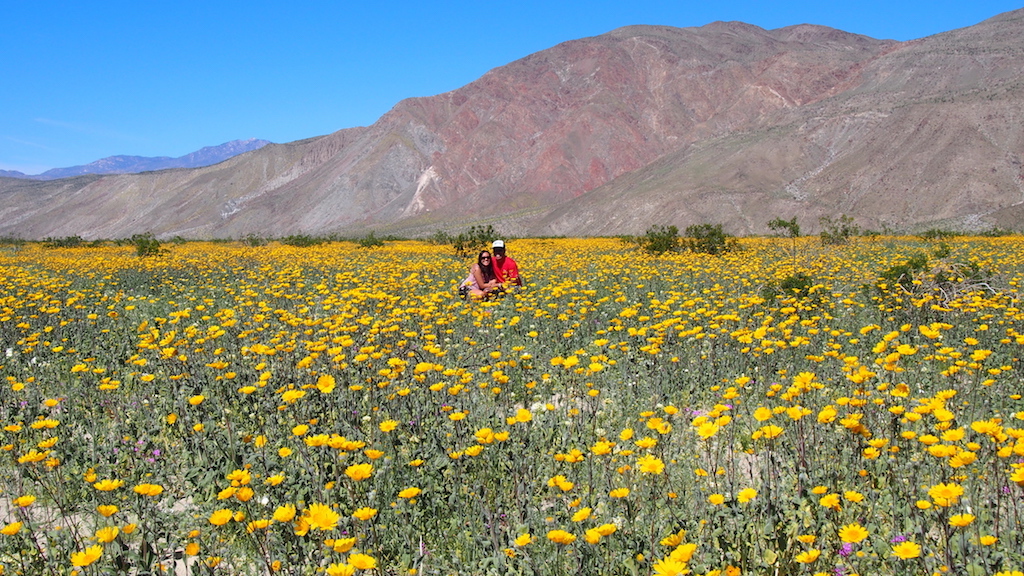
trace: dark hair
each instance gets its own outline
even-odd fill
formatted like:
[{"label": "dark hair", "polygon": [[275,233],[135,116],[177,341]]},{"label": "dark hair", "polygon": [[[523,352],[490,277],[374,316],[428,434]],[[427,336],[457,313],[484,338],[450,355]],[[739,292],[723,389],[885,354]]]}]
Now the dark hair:
[{"label": "dark hair", "polygon": [[499,247],[494,247],[492,248],[492,252],[496,254],[504,254],[506,253],[506,249],[503,245]]},{"label": "dark hair", "polygon": [[[497,279],[493,267],[493,254],[487,250],[483,250],[478,254],[477,263],[485,282]],[[483,263],[482,258],[487,253],[490,257],[490,261],[486,264]]]}]

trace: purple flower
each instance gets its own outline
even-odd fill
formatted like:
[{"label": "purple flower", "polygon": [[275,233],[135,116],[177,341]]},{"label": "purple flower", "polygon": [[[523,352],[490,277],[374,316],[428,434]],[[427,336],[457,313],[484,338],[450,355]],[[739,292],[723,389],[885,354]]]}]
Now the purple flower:
[{"label": "purple flower", "polygon": [[908,540],[908,537],[903,535],[897,535],[893,537],[892,537],[890,541],[890,543],[897,543],[904,542]]},{"label": "purple flower", "polygon": [[846,557],[852,554],[853,550],[853,543],[844,543],[842,547],[838,552],[839,556]]}]

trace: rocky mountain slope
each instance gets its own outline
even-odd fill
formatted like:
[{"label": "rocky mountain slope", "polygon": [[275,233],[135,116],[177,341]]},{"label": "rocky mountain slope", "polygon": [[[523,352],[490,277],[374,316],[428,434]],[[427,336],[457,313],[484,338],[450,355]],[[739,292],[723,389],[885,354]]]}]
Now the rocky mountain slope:
[{"label": "rocky mountain slope", "polygon": [[476,81],[446,94],[402,101],[374,124],[287,144],[272,144],[211,167],[114,176],[88,176],[44,182],[0,179],[0,235],[118,237],[140,232],[197,237],[379,231],[418,235],[485,222],[508,234],[637,234],[652,224],[722,223],[733,234],[762,233],[771,218],[796,216],[805,230],[813,231],[820,215],[851,214],[862,226],[900,230],[931,226],[1015,226],[1024,206],[1024,133],[1018,129],[1024,116],[1024,10],[1017,10],[970,27],[904,43],[877,40],[819,26],[801,25],[768,31],[741,23],[714,23],[700,28],[626,27],[601,36],[567,42],[489,72]]}]

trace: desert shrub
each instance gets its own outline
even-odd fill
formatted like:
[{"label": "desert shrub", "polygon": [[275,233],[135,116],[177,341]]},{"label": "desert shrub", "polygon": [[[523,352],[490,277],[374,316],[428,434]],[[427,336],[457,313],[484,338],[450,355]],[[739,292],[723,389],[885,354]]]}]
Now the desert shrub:
[{"label": "desert shrub", "polygon": [[260,235],[253,233],[248,233],[241,241],[244,245],[252,247],[258,247],[265,246],[268,241]]},{"label": "desert shrub", "polygon": [[300,234],[298,235],[290,235],[281,239],[282,243],[290,246],[299,247],[307,247],[319,245],[325,243],[328,239],[321,237],[316,237],[308,235]]},{"label": "desert shrub", "polygon": [[893,266],[881,273],[879,282],[875,287],[877,293],[886,294],[898,298],[902,295],[908,295],[914,298],[927,298],[945,306],[969,293],[976,292],[997,293],[991,274],[974,262],[962,262],[948,258],[951,251],[947,245],[945,250],[936,251],[945,255],[932,262],[927,254],[919,254],[911,257],[905,262]]},{"label": "desert shrub", "polygon": [[802,272],[798,272],[789,275],[778,281],[767,284],[761,291],[761,297],[768,299],[773,299],[777,297],[788,297],[805,298],[813,295],[815,282],[809,274]]},{"label": "desert shrub", "polygon": [[836,218],[826,216],[819,219],[821,227],[820,238],[823,245],[839,245],[847,243],[849,239],[859,233],[859,229],[853,222],[853,218],[847,215],[843,215]]},{"label": "desert shrub", "polygon": [[952,238],[958,235],[956,232],[949,230],[937,228],[932,228],[918,234],[918,237],[927,240],[943,240]]},{"label": "desert shrub", "polygon": [[924,254],[920,254],[912,257],[903,263],[892,266],[881,274],[880,278],[887,283],[893,285],[898,285],[908,290],[913,284],[916,275],[924,271],[928,264],[928,256]]},{"label": "desert shrub", "polygon": [[49,237],[44,239],[43,246],[47,248],[70,248],[81,247],[85,245],[85,241],[81,236],[75,235],[65,237],[55,238]]},{"label": "desert shrub", "polygon": [[776,218],[768,222],[768,227],[773,231],[781,233],[792,238],[800,237],[800,227],[795,216],[790,220],[784,220],[780,218]]},{"label": "desert shrub", "polygon": [[700,224],[687,227],[685,234],[686,238],[683,242],[683,246],[692,252],[714,255],[719,255],[736,250],[739,246],[736,238],[729,235],[724,232],[721,224]]},{"label": "desert shrub", "polygon": [[456,254],[461,257],[465,257],[470,255],[479,248],[489,246],[492,241],[497,235],[492,226],[475,225],[454,237],[452,241],[453,248]]},{"label": "desert shrub", "polygon": [[428,243],[436,245],[446,245],[454,243],[454,237],[446,231],[438,230],[425,239]]},{"label": "desert shrub", "polygon": [[952,252],[952,248],[949,244],[945,242],[941,242],[937,248],[931,254],[936,258],[946,258],[950,256]]},{"label": "desert shrub", "polygon": [[998,227],[995,227],[982,231],[977,234],[978,236],[987,237],[999,237],[1012,235],[1016,233],[1015,231]]},{"label": "desert shrub", "polygon": [[677,226],[654,225],[647,229],[644,235],[636,239],[636,243],[643,249],[652,254],[661,254],[666,252],[678,250],[681,244]]},{"label": "desert shrub", "polygon": [[146,233],[133,235],[130,239],[131,244],[135,246],[136,255],[140,257],[158,256],[165,251],[161,249],[161,244],[150,231]]},{"label": "desert shrub", "polygon": [[357,244],[362,248],[370,248],[384,246],[384,239],[376,237],[374,230],[370,232],[370,233],[363,237],[357,240]]}]

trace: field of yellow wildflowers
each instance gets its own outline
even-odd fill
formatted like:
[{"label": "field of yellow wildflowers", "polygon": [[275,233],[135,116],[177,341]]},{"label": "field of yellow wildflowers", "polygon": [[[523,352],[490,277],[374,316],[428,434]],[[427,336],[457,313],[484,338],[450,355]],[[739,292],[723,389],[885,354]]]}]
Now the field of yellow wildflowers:
[{"label": "field of yellow wildflowers", "polygon": [[[690,253],[653,257],[611,239],[516,240],[510,247],[528,281],[525,291],[491,302],[465,302],[454,291],[470,263],[430,244],[408,241],[367,249],[343,242],[306,248],[196,242],[172,246],[167,254],[141,259],[125,247],[49,249],[33,244],[0,246],[0,574],[410,574],[1009,575],[1024,569],[1024,409],[1019,357],[1024,346],[1020,289],[1024,248],[1021,238],[961,238],[937,248],[919,239],[881,237],[826,249],[812,240],[744,239],[740,251],[719,258]],[[963,265],[925,268],[918,277],[883,280],[883,273],[922,253]],[[787,292],[784,281],[798,272],[808,281]],[[968,268],[985,279],[967,282]]]}]

